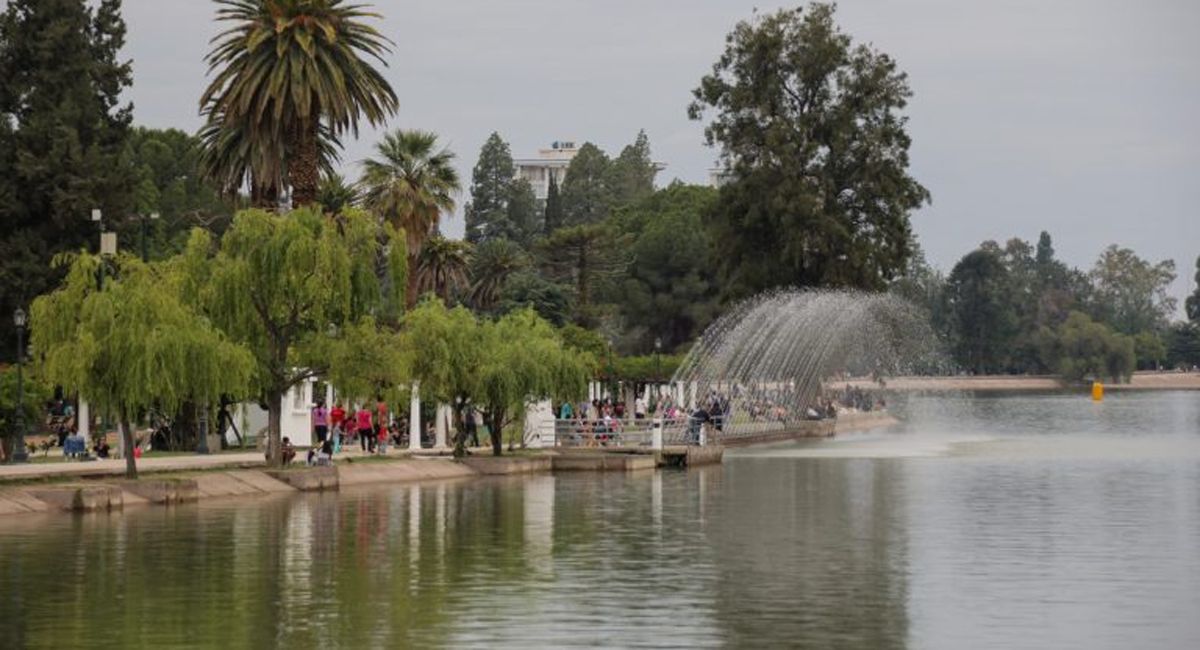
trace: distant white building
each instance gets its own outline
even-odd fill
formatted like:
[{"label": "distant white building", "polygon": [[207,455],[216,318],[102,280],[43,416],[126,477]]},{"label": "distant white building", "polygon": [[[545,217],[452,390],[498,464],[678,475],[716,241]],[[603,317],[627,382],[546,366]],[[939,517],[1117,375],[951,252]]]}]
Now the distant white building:
[{"label": "distant white building", "polygon": [[570,141],[556,141],[551,144],[550,148],[540,149],[537,158],[515,159],[516,177],[524,179],[530,183],[538,200],[544,201],[547,197],[550,180],[552,175],[560,189],[565,177],[567,168],[579,150],[575,143]]},{"label": "distant white building", "polygon": [[[513,159],[517,178],[524,179],[530,183],[538,200],[543,202],[547,197],[551,176],[561,190],[569,164],[579,151],[574,141],[554,141],[549,148],[540,149],[536,158]],[[660,172],[666,168],[666,163],[654,162],[655,169]]]},{"label": "distant white building", "polygon": [[732,177],[732,173],[725,168],[721,167],[709,168],[709,185],[715,188],[719,188],[726,184]]}]

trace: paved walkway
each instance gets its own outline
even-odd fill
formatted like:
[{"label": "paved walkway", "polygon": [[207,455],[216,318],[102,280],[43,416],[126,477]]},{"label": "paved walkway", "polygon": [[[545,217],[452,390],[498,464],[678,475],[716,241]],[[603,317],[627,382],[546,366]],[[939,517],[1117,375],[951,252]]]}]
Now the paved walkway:
[{"label": "paved walkway", "polygon": [[[12,465],[0,464],[0,482],[19,480],[68,477],[95,477],[122,476],[125,471],[125,461],[121,459],[100,459],[92,461],[77,461],[55,460],[47,462]],[[266,462],[261,451],[248,451],[207,455],[189,455],[158,457],[150,456],[137,460],[138,473],[203,470],[218,468],[247,468],[264,466]],[[363,457],[364,453],[359,448],[346,448],[334,459]],[[386,457],[399,459],[411,456],[407,449],[401,450],[390,447]],[[447,454],[449,450],[422,449],[417,455],[424,456],[435,456]],[[61,456],[61,449],[55,448],[50,451],[50,457]],[[303,461],[305,450],[298,450],[297,460]],[[476,452],[485,450],[479,447]]]}]

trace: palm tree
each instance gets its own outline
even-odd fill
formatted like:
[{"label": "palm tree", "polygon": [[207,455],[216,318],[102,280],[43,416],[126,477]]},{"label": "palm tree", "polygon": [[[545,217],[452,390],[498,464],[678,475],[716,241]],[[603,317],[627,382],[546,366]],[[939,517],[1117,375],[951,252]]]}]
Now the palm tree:
[{"label": "palm tree", "polygon": [[321,205],[325,214],[329,216],[338,216],[347,208],[357,206],[361,199],[361,193],[357,183],[348,183],[342,175],[335,173],[329,173],[323,176],[318,190],[317,203]]},{"label": "palm tree", "polygon": [[206,58],[210,72],[218,71],[200,99],[201,108],[211,124],[242,132],[243,145],[254,150],[249,159],[271,157],[273,162],[263,166],[268,176],[285,177],[292,190],[293,205],[305,205],[316,200],[323,158],[322,125],[334,140],[347,132],[357,135],[360,116],[376,126],[396,111],[398,101],[389,83],[362,55],[384,64],[390,41],[361,20],[380,16],[343,0],[215,0],[221,5],[216,18],[234,24],[214,39],[215,46]]},{"label": "palm tree", "polygon": [[471,289],[471,303],[474,308],[484,311],[491,310],[496,304],[507,281],[512,274],[529,266],[529,257],[521,247],[513,241],[505,239],[492,239],[477,245],[473,257],[471,269],[472,284]]},{"label": "palm tree", "polygon": [[460,191],[460,181],[453,164],[455,155],[447,149],[438,147],[436,133],[416,130],[396,130],[387,134],[375,147],[379,158],[363,160],[364,172],[360,184],[365,190],[364,204],[381,218],[406,232],[409,261],[409,282],[408,303],[414,305],[418,293],[416,289],[417,268],[423,246],[428,238],[435,233],[442,213],[454,211],[455,197]]},{"label": "palm tree", "polygon": [[465,241],[447,239],[438,234],[427,240],[421,251],[417,268],[415,285],[417,295],[431,292],[441,297],[444,302],[448,304],[452,293],[459,293],[466,290],[469,285],[469,276],[468,271],[471,259],[471,245]]},{"label": "palm tree", "polygon": [[[207,121],[198,134],[201,141],[200,164],[203,175],[214,183],[223,195],[235,197],[243,187],[249,187],[251,203],[257,207],[275,209],[288,184],[288,158],[286,142],[270,138],[266,133],[256,133],[247,126],[248,121],[232,121],[210,114]],[[321,173],[327,176],[334,173],[332,163],[338,159],[341,145],[327,126],[322,124],[319,129],[318,147]]]}]

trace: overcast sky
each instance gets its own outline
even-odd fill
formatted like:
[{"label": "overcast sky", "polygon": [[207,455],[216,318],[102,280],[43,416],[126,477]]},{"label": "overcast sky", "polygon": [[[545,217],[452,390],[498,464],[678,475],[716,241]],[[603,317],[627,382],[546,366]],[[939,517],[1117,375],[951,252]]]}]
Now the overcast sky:
[{"label": "overcast sky", "polygon": [[[933,193],[933,204],[912,215],[914,228],[932,263],[945,270],[982,240],[1033,239],[1044,229],[1051,233],[1061,259],[1088,268],[1106,245],[1117,242],[1152,260],[1175,259],[1180,274],[1173,291],[1180,299],[1191,290],[1195,260],[1200,250],[1200,0],[842,0],[837,18],[847,33],[893,56],[909,75],[914,97],[909,106],[913,174]],[[400,111],[388,126],[434,130],[458,154],[465,187],[480,146],[491,131],[499,131],[520,158],[555,140],[593,141],[614,155],[644,127],[656,158],[668,165],[658,181],[704,182],[716,155],[702,144],[702,125],[685,117],[691,90],[721,52],[725,35],[738,20],[781,5],[749,0],[445,0],[433,2],[375,1],[384,18],[378,26],[396,44],[385,73],[400,97]],[[134,85],[130,92],[138,124],[197,130],[197,99],[208,77],[202,60],[217,29],[213,4],[202,0],[124,0],[129,33],[125,54],[134,60]],[[368,155],[376,134],[365,131],[359,141],[346,142],[345,172],[357,176],[357,161]],[[464,226],[456,214],[442,229],[460,237]]]}]

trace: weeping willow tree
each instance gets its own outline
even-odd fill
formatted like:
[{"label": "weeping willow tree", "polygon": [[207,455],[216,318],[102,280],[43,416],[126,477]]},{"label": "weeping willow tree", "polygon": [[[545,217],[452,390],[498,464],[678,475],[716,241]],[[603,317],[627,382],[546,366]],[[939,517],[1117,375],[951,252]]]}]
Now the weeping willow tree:
[{"label": "weeping willow tree", "polygon": [[[260,210],[241,211],[215,249],[207,233],[195,231],[180,263],[187,268],[192,293],[217,328],[252,352],[251,387],[268,409],[268,459],[276,465],[281,463],[280,442],[281,401],[290,388],[311,378],[331,374],[346,382],[369,367],[337,368],[339,360],[355,361],[354,346],[369,346],[379,340],[362,337],[380,336],[372,316],[400,313],[404,302],[404,283],[389,276],[392,269],[403,264],[406,253],[398,241],[386,253],[389,260],[382,278],[377,274],[381,245],[378,222],[360,211],[349,209],[337,219],[324,218],[318,208],[303,208],[283,216]],[[394,240],[403,237],[391,230]],[[392,363],[379,358],[378,364]]]},{"label": "weeping willow tree", "polygon": [[477,372],[479,388],[476,398],[487,423],[494,455],[501,455],[503,429],[522,418],[527,403],[544,399],[575,400],[584,394],[594,361],[587,355],[565,347],[554,327],[529,308],[508,313],[498,321],[482,323],[482,336],[485,352]]},{"label": "weeping willow tree", "polygon": [[328,353],[329,365],[328,380],[347,398],[366,402],[378,396],[386,398],[389,402],[398,403],[409,378],[406,355],[402,354],[402,341],[398,332],[386,327],[379,327],[374,318],[369,316],[347,326],[335,345],[331,346]]},{"label": "weeping willow tree", "polygon": [[[522,415],[528,402],[548,398],[576,398],[583,394],[590,371],[588,355],[565,348],[553,327],[529,309],[510,313],[498,321],[479,320],[463,306],[449,309],[432,297],[422,302],[406,316],[404,326],[404,345],[412,378],[420,382],[422,393],[454,407],[456,421],[461,425],[465,413],[472,404],[479,408],[487,421],[494,455],[502,455],[502,430]],[[464,427],[459,426],[455,442],[455,455],[465,454]]]},{"label": "weeping willow tree", "polygon": [[59,260],[71,264],[61,288],[35,299],[31,311],[32,346],[41,374],[46,380],[87,397],[94,406],[117,417],[121,424],[127,478],[137,478],[131,423],[145,410],[156,407],[173,413],[186,400],[202,404],[224,393],[243,393],[249,381],[252,365],[251,353],[229,339],[191,306],[186,268],[176,261],[146,264],[131,256],[118,257],[113,274],[100,290],[96,281],[102,259],[83,254]]}]

